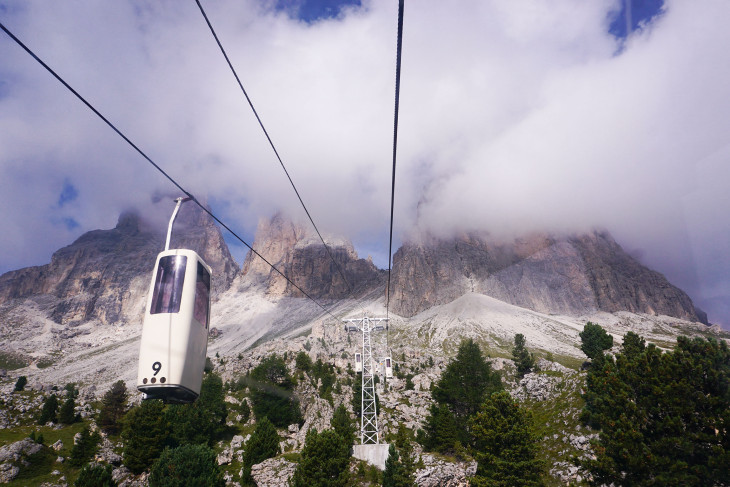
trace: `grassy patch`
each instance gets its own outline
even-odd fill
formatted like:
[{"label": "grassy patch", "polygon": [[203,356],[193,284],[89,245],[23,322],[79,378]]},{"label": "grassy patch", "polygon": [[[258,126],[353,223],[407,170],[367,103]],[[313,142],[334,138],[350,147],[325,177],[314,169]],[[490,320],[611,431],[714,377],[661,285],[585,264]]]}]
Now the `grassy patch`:
[{"label": "grassy patch", "polygon": [[563,366],[570,369],[575,370],[580,370],[581,366],[588,358],[580,358],[568,355],[554,355],[554,362],[558,363]]},{"label": "grassy patch", "polygon": [[51,357],[43,357],[36,362],[36,366],[40,369],[44,369],[49,367],[53,365],[55,363],[55,359]]},{"label": "grassy patch", "polygon": [[[74,435],[82,430],[86,423],[78,423],[58,429],[44,426],[24,426],[0,430],[0,444],[12,443],[28,437],[33,431],[37,437],[41,433],[44,439],[44,445],[43,450],[27,459],[30,465],[24,466],[19,465],[20,471],[17,477],[6,485],[13,486],[35,487],[45,483],[52,483],[56,484],[61,476],[65,476],[69,483],[76,479],[79,470],[69,466],[67,462],[59,463],[55,461],[58,456],[69,457],[73,446]],[[63,448],[56,453],[50,446],[59,440],[63,441]],[[53,470],[58,470],[61,474],[52,474]]]},{"label": "grassy patch", "polygon": [[13,352],[0,351],[0,368],[11,370],[15,370],[23,368],[30,364],[30,359],[22,354]]},{"label": "grassy patch", "polygon": [[285,453],[281,455],[283,458],[290,462],[296,463],[300,463],[299,462],[301,458],[301,453],[297,452],[292,452],[290,453]]}]

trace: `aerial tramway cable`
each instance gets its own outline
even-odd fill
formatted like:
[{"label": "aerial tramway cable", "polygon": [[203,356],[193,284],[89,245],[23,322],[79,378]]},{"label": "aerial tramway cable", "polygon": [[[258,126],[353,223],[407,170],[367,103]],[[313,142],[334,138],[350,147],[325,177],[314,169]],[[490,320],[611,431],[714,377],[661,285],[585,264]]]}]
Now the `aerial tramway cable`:
[{"label": "aerial tramway cable", "polygon": [[103,115],[89,102],[72,87],[18,38],[0,21],[0,28],[24,50],[32,57],[93,112],[143,157],[148,162],[188,197],[215,221],[249,249],[253,253],[260,258],[270,267],[305,296],[336,320],[340,321],[322,305],[297,285],[276,267],[267,260],[235,232],[203,205],[199,202],[195,196],[186,190],[166,172],[148,156],[109,120]]},{"label": "aerial tramway cable", "polygon": [[395,94],[394,111],[394,129],[392,159],[392,175],[391,196],[390,219],[389,254],[388,277],[386,291],[386,317],[389,317],[389,304],[391,292],[392,245],[393,239],[394,204],[397,154],[398,121],[399,115],[399,105],[402,47],[403,25],[404,0],[399,0],[398,24],[397,43],[396,66]]},{"label": "aerial tramway cable", "polygon": [[335,265],[340,275],[349,289],[351,295],[354,290],[345,276],[340,266],[333,257],[329,247],[325,242],[302,198],[282,160],[275,146],[242,83],[225,50],[208,17],[200,1],[201,0],[195,0],[217,44],[248,103],[254,114],[269,143],[306,214],[325,248],[329,257]]}]

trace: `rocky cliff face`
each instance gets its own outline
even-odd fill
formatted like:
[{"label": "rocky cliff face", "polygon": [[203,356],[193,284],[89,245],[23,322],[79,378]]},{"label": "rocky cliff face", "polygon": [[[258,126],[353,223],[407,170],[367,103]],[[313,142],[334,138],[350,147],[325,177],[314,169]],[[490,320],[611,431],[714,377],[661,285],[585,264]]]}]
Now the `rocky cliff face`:
[{"label": "rocky cliff face", "polygon": [[[130,321],[140,317],[143,308],[156,255],[163,249],[165,236],[160,228],[153,228],[145,223],[135,213],[126,213],[120,216],[117,226],[110,230],[97,230],[86,233],[70,245],[55,252],[49,264],[12,271],[0,276],[0,306],[15,299],[34,298],[53,321],[60,324],[75,324],[95,319],[105,324]],[[237,268],[218,230],[199,209],[189,205],[181,210],[170,247],[179,246],[196,250],[214,270],[213,289],[214,297],[226,290],[235,276]]]},{"label": "rocky cliff face", "polygon": [[392,275],[392,306],[396,313],[410,317],[432,306],[449,302],[466,293],[474,292],[488,295],[512,304],[545,313],[577,315],[599,311],[630,311],[640,313],[663,314],[693,321],[700,320],[689,297],[679,289],[671,285],[662,275],[643,266],[631,257],[606,233],[595,232],[588,235],[565,237],[535,235],[510,242],[496,242],[483,235],[464,235],[450,240],[428,239],[421,242],[404,244],[395,254]]},{"label": "rocky cliff face", "polygon": [[[359,259],[351,243],[342,239],[325,238],[332,258],[317,236],[304,227],[293,223],[280,215],[276,215],[270,220],[260,220],[253,246],[261,256],[273,265],[311,297],[315,298],[342,299],[349,297],[357,297],[384,284],[385,272],[377,269],[371,260]],[[301,292],[260,258],[249,252],[244,262],[239,287],[263,286],[268,294],[280,296],[302,296]]]}]

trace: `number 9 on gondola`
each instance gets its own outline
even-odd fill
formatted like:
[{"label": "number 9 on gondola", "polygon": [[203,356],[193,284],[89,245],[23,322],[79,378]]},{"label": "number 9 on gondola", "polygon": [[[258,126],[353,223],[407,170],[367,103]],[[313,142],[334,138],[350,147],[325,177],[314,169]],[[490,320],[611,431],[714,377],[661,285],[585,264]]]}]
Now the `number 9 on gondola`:
[{"label": "number 9 on gondola", "polygon": [[185,403],[193,402],[199,396],[206,359],[210,309],[211,269],[195,251],[186,249],[168,249],[172,225],[182,200],[178,198],[178,204],[170,222],[166,249],[157,256],[145,313],[140,347],[137,388],[146,395],[145,399],[162,399],[166,402]]}]

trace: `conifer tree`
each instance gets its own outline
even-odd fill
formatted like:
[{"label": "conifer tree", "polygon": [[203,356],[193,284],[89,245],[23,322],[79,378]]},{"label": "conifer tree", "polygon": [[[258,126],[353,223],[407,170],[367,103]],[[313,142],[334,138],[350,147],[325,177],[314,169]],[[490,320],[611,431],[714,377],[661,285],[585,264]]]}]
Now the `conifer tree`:
[{"label": "conifer tree", "polygon": [[99,415],[99,425],[105,433],[114,435],[119,433],[122,429],[121,420],[126,411],[128,394],[125,382],[120,380],[112,385],[102,398],[102,404]]},{"label": "conifer tree", "polygon": [[130,410],[124,418],[122,434],[124,441],[123,457],[125,465],[135,474],[143,473],[158,457],[162,451],[169,435],[169,427],[164,414],[164,404],[159,400],[144,400],[141,405]]},{"label": "conifer tree", "polygon": [[516,334],[514,338],[514,346],[512,353],[513,360],[517,369],[517,374],[519,378],[521,378],[528,373],[530,373],[535,366],[536,361],[533,354],[529,352],[526,346],[526,340],[523,334]]},{"label": "conifer tree", "polygon": [[221,377],[214,373],[210,373],[205,376],[202,383],[200,395],[196,401],[190,404],[168,406],[165,411],[166,419],[171,427],[172,445],[195,444],[205,443],[212,446],[223,433],[226,427],[225,422],[227,415],[227,407],[224,400],[225,396]]},{"label": "conifer tree", "polygon": [[252,370],[249,381],[254,412],[257,420],[266,416],[276,427],[284,427],[294,423],[300,423],[302,419],[299,403],[293,394],[294,382],[289,374],[284,359],[275,355],[266,358],[256,367]]},{"label": "conifer tree", "polygon": [[38,421],[38,424],[41,425],[45,424],[49,422],[57,422],[58,398],[52,393],[44,402]]},{"label": "conifer tree", "polygon": [[97,464],[88,464],[83,467],[74,483],[74,487],[117,487],[117,483],[113,481],[112,473],[112,469],[111,465],[104,466]]},{"label": "conifer tree", "polygon": [[453,414],[446,404],[437,405],[439,404],[432,403],[426,421],[424,428],[425,436],[425,441],[423,445],[427,450],[442,453],[454,453],[456,450],[456,445],[459,440],[458,428]]},{"label": "conifer tree", "polygon": [[730,410],[730,351],[726,342],[709,339],[678,337],[674,351],[663,352],[653,344],[646,346],[637,334],[626,334],[621,352],[615,358],[608,356],[599,366],[590,369],[586,380],[585,404],[581,420],[600,430],[594,449],[595,458],[583,460],[583,465],[592,473],[594,485],[606,484],[644,486],[655,485],[730,485]]},{"label": "conifer tree", "polygon": [[251,409],[247,400],[243,399],[240,404],[239,411],[241,415],[241,421],[242,423],[246,423],[250,419],[251,413]]},{"label": "conifer tree", "polygon": [[335,409],[330,425],[336,433],[340,435],[344,442],[351,448],[355,441],[355,436],[356,428],[344,404],[340,404],[337,409]]},{"label": "conifer tree", "polygon": [[27,383],[27,377],[25,376],[20,376],[17,380],[14,387],[14,391],[19,392],[19,391],[23,391],[25,386]]},{"label": "conifer tree", "polygon": [[386,461],[382,485],[384,487],[414,487],[415,485],[412,474],[401,459],[395,444],[390,444],[388,457]]},{"label": "conifer tree", "polygon": [[246,444],[243,457],[242,480],[244,483],[249,485],[253,483],[251,476],[251,467],[256,464],[275,456],[280,452],[279,443],[280,439],[275,427],[265,415],[256,424],[255,430]]},{"label": "conifer tree", "polygon": [[349,463],[350,456],[349,447],[335,431],[330,429],[319,433],[314,429],[310,429],[307,434],[305,445],[301,453],[301,458],[291,481],[292,487],[346,487],[350,484]]},{"label": "conifer tree", "polygon": [[[453,416],[456,427],[456,438],[463,445],[469,444],[470,439],[466,425],[468,418],[477,412],[482,402],[488,394],[502,389],[501,377],[491,367],[490,363],[484,358],[478,345],[470,338],[461,342],[456,356],[447,366],[440,379],[433,388],[432,395],[437,404],[441,406],[447,406]],[[443,415],[437,423],[446,421]],[[453,444],[446,447],[453,450]],[[444,441],[448,436],[441,436]],[[429,427],[425,432],[429,435]],[[448,430],[442,430],[445,435]],[[442,413],[442,409],[436,408]]]},{"label": "conifer tree", "polygon": [[412,433],[407,429],[403,423],[400,423],[396,435],[395,444],[399,452],[400,460],[404,467],[406,473],[411,480],[413,480],[413,475],[416,470],[416,468],[413,456],[413,452]]},{"label": "conifer tree", "polygon": [[307,373],[311,368],[313,364],[311,359],[305,351],[301,351],[297,353],[295,360],[295,365],[297,369]]},{"label": "conifer tree", "polygon": [[76,406],[74,397],[71,394],[64,402],[59,411],[58,416],[58,421],[63,424],[69,425],[75,422],[80,418],[76,415],[75,410],[75,406]]},{"label": "conifer tree", "polygon": [[91,433],[90,428],[86,425],[81,432],[79,437],[73,445],[69,459],[69,464],[76,467],[80,467],[88,462],[92,458],[96,451],[101,438],[98,432]]},{"label": "conifer tree", "polygon": [[228,412],[225,400],[225,393],[221,377],[215,373],[210,373],[204,377],[201,387],[200,395],[194,405],[206,411],[212,425],[211,432],[211,436],[214,440],[224,432],[226,425],[226,420]]},{"label": "conifer tree", "polygon": [[506,392],[502,391],[489,396],[477,414],[470,419],[469,425],[474,437],[473,450],[478,463],[476,475],[472,478],[470,484],[479,487],[483,486],[498,487],[536,487],[544,485],[542,478],[545,468],[544,462],[538,458],[539,438],[534,431],[535,428],[529,411],[523,408]]},{"label": "conifer tree", "polygon": [[206,445],[183,445],[174,449],[166,448],[152,467],[150,471],[149,482],[150,487],[185,487],[189,486],[204,487],[224,487],[226,483],[217,461],[217,457],[214,451]]},{"label": "conifer tree", "polygon": [[581,339],[581,349],[589,359],[595,360],[603,355],[603,351],[610,349],[613,345],[613,337],[606,332],[601,326],[591,322],[587,322],[582,332],[578,333]]}]

